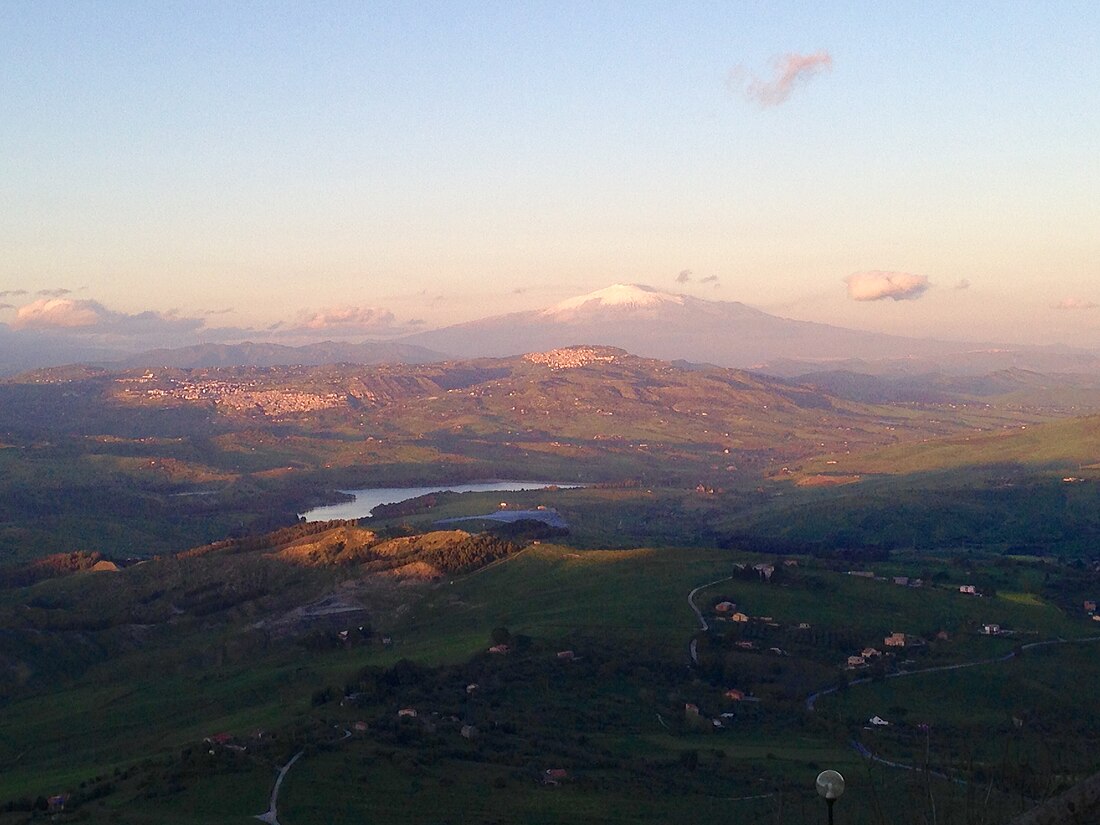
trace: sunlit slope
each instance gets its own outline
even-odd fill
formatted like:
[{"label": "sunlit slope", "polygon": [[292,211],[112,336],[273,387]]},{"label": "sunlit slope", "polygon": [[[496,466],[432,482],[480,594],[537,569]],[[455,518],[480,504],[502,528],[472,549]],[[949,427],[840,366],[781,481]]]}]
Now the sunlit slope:
[{"label": "sunlit slope", "polygon": [[805,471],[816,470],[820,472],[900,475],[987,466],[1017,466],[1030,470],[1066,471],[1095,470],[1100,462],[1100,416],[1088,416],[1059,421],[1006,428],[993,432],[983,432],[891,446],[855,455],[823,456],[807,463]]}]

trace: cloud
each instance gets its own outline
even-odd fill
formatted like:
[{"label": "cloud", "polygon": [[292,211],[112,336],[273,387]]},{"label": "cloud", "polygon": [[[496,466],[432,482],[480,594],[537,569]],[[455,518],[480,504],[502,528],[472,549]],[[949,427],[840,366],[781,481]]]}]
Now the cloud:
[{"label": "cloud", "polygon": [[8,303],[0,303],[0,309],[12,309],[16,307],[12,304]]},{"label": "cloud", "polygon": [[711,275],[703,278],[699,280],[699,283],[713,283],[717,285],[719,280],[717,275]]},{"label": "cloud", "polygon": [[205,316],[211,316],[224,315],[233,312],[233,308],[232,307],[228,308],[218,309],[212,309],[204,310],[200,313]]},{"label": "cloud", "polygon": [[895,300],[913,300],[919,298],[931,286],[926,276],[900,272],[869,271],[851,274],[845,280],[849,298],[856,301],[875,301],[889,298]]},{"label": "cloud", "polygon": [[323,309],[316,312],[303,314],[298,322],[298,330],[328,330],[373,332],[390,329],[394,325],[395,317],[389,310],[371,307],[337,307]]},{"label": "cloud", "polygon": [[26,295],[28,294],[27,290],[23,289],[18,289],[14,290],[10,290],[0,291],[0,298],[7,297],[13,297]]},{"label": "cloud", "polygon": [[87,299],[79,300],[64,298],[42,298],[20,307],[12,324],[14,330],[62,330],[72,332],[99,334],[150,335],[185,332],[201,328],[204,323],[201,319],[182,317],[175,312],[161,313],[147,311],[134,314],[121,313],[110,310],[97,301]]},{"label": "cloud", "polygon": [[773,58],[773,76],[769,79],[762,79],[754,75],[749,76],[746,82],[746,71],[740,66],[730,72],[728,84],[732,90],[739,91],[748,99],[755,102],[762,107],[776,106],[786,101],[797,86],[803,85],[818,74],[832,69],[832,57],[826,50],[810,54],[790,53]]},{"label": "cloud", "polygon": [[959,291],[968,289],[971,285],[969,279],[963,278],[958,280],[954,287],[955,290]]},{"label": "cloud", "polygon": [[65,288],[54,288],[52,289],[42,289],[37,291],[36,295],[40,296],[58,298],[69,294],[73,291]]},{"label": "cloud", "polygon": [[527,287],[518,287],[512,290],[512,294],[518,295],[523,294],[527,292]]},{"label": "cloud", "polygon": [[678,274],[675,279],[677,283],[686,283],[691,281],[692,277],[692,271],[688,269],[684,269]]},{"label": "cloud", "polygon": [[1051,308],[1061,310],[1084,310],[1097,308],[1100,304],[1082,298],[1069,297],[1053,305]]},{"label": "cloud", "polygon": [[57,298],[42,298],[19,308],[13,326],[19,329],[43,329],[54,328],[71,329],[93,327],[105,323],[111,317],[111,312],[98,302],[91,300],[73,300]]}]

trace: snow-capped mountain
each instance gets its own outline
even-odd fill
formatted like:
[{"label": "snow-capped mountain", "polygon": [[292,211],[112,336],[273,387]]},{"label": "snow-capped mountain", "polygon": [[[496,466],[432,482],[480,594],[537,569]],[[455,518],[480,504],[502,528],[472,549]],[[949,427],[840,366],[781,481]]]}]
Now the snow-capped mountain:
[{"label": "snow-capped mountain", "polygon": [[404,340],[459,357],[502,356],[577,344],[599,344],[620,347],[635,354],[667,360],[682,359],[734,367],[751,367],[779,357],[805,359],[901,357],[915,352],[948,351],[957,347],[780,318],[736,302],[715,301],[667,293],[639,284],[617,284],[569,299],[545,309],[501,315],[416,334]]},{"label": "snow-capped mountain", "polygon": [[683,360],[744,368],[785,363],[786,372],[806,372],[837,361],[892,362],[889,371],[930,371],[940,369],[957,373],[979,372],[1012,367],[1036,367],[1047,371],[1084,368],[1082,358],[1089,362],[1088,370],[1098,368],[1095,354],[1020,347],[997,348],[965,343],[900,337],[778,317],[737,302],[716,301],[665,292],[640,284],[617,284],[563,301],[544,309],[497,316],[412,335],[406,341],[458,357],[505,356],[578,344],[595,344],[619,347],[635,354],[667,360]]}]

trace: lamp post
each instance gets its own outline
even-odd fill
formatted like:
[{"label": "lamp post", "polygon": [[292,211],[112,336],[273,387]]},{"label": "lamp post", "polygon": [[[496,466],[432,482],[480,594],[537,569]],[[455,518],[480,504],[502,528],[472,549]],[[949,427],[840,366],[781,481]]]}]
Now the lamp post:
[{"label": "lamp post", "polygon": [[828,825],[833,825],[833,807],[835,802],[843,793],[845,789],[844,779],[840,773],[834,770],[825,770],[820,773],[816,780],[817,793],[826,800],[828,808]]}]

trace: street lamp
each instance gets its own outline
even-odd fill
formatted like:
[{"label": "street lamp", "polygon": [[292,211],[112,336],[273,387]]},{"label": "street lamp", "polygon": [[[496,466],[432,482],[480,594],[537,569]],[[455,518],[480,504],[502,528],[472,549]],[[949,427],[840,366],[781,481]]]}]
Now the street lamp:
[{"label": "street lamp", "polygon": [[835,802],[843,793],[845,789],[845,784],[843,776],[835,770],[825,770],[820,773],[816,780],[816,787],[818,794],[826,800],[828,807],[828,824],[833,825],[833,807]]}]

